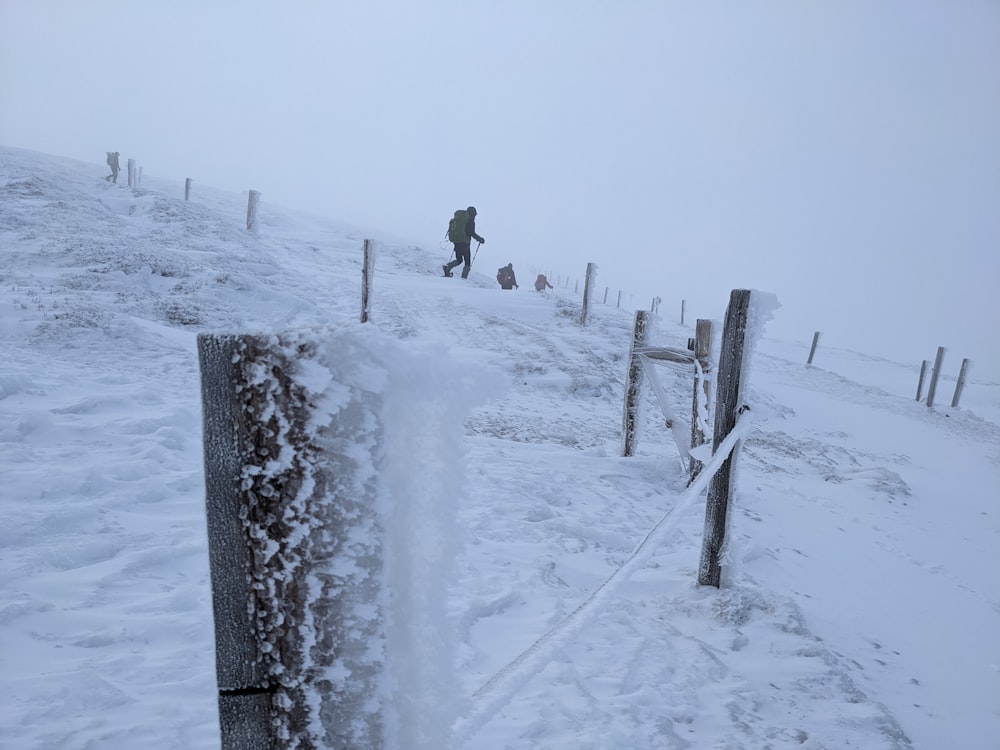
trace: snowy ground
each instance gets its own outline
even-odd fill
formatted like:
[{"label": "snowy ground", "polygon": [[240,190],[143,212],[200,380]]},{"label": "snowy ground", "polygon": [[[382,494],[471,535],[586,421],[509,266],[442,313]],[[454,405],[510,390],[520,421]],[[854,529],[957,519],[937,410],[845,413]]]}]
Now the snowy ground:
[{"label": "snowy ground", "polygon": [[[103,182],[104,167],[0,147],[0,465],[5,479],[0,508],[0,733],[3,748],[213,748],[219,745],[207,542],[196,334],[205,331],[279,331],[326,324],[356,325],[360,312],[361,240],[378,241],[373,327],[440,353],[442,399],[453,390],[465,432],[440,458],[457,530],[453,580],[445,580],[454,658],[454,748],[808,748],[991,750],[1000,746],[1000,384],[972,376],[958,409],[949,408],[955,379],[944,379],[933,410],[915,401],[918,362],[903,366],[866,353],[820,348],[814,367],[804,367],[809,343],[761,339],[752,360],[748,400],[751,429],[739,459],[724,588],[707,590],[695,584],[704,513],[703,497],[685,493],[686,474],[650,397],[637,457],[620,458],[621,412],[632,312],[597,303],[585,328],[577,323],[582,298],[565,288],[539,294],[530,290],[531,269],[519,269],[521,290],[503,293],[491,278],[503,261],[484,244],[470,281],[439,276],[448,253],[262,203],[259,235],[245,232],[246,197],[195,185],[190,203],[179,186],[149,178],[136,190]],[[692,383],[686,373],[661,373],[679,414],[687,414]],[[652,342],[682,348],[694,330],[661,318]],[[729,290],[712,316],[721,322]]]}]

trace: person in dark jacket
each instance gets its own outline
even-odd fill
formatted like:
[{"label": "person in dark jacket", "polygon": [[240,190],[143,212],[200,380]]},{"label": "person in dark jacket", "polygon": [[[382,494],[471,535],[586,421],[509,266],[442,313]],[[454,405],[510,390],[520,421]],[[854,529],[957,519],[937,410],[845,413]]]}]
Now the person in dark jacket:
[{"label": "person in dark jacket", "polygon": [[498,270],[496,278],[502,289],[506,290],[510,290],[514,288],[518,288],[518,286],[511,262]]},{"label": "person in dark jacket", "polygon": [[120,171],[119,152],[108,152],[107,158],[106,162],[111,169],[112,173],[108,176],[105,179],[116,184],[118,175]]},{"label": "person in dark jacket", "polygon": [[480,244],[485,243],[485,239],[476,233],[475,220],[477,213],[475,206],[470,206],[466,209],[457,211],[449,226],[448,238],[453,244],[456,258],[443,266],[444,276],[452,277],[452,269],[464,262],[464,267],[461,275],[463,279],[467,278],[471,269],[471,240],[476,239]]}]

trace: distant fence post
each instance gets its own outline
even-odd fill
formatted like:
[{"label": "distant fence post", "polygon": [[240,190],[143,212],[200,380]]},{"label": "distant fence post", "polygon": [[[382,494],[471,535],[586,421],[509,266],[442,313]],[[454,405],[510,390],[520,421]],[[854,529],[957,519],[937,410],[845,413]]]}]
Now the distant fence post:
[{"label": "distant fence post", "polygon": [[579,281],[575,279],[574,284],[574,293],[579,293]]},{"label": "distant fence post", "polygon": [[616,307],[619,309],[621,308],[622,292],[623,291],[619,291],[617,299],[617,303]]},{"label": "distant fence post", "polygon": [[627,375],[625,387],[625,397],[623,417],[623,456],[628,457],[634,455],[638,436],[640,399],[640,389],[643,370],[641,361],[636,349],[645,345],[647,336],[648,320],[646,311],[640,310],[635,312],[633,336],[630,350]]},{"label": "distant fence post", "polygon": [[247,220],[247,231],[256,232],[258,227],[257,214],[260,197],[260,193],[255,190],[250,190],[248,199]]},{"label": "distant fence post", "polygon": [[580,321],[580,325],[586,325],[587,319],[589,313],[591,294],[596,277],[597,265],[591,261],[587,266],[585,280],[582,311]]},{"label": "distant fence post", "polygon": [[362,276],[362,289],[361,322],[364,323],[369,322],[374,268],[374,253],[373,244],[370,239],[365,239],[363,245],[363,252],[364,258]]},{"label": "distant fence post", "polygon": [[685,313],[686,301],[682,299],[681,304],[680,324],[684,326],[685,320]]},{"label": "distant fence post", "polygon": [[189,201],[191,189],[192,179],[187,177],[185,180],[185,191],[184,195],[185,197],[185,201]]},{"label": "distant fence post", "polygon": [[[742,396],[743,377],[746,355],[745,350],[747,325],[751,294],[750,290],[733,290],[725,319],[717,375],[717,386],[713,449],[717,451],[720,445],[735,427]],[[729,503],[732,486],[732,469],[740,448],[739,442],[710,480],[706,508],[705,527],[698,578],[698,584],[719,587],[721,582],[721,553],[724,547],[728,524]]]},{"label": "distant fence post", "polygon": [[141,185],[143,173],[143,168],[141,164],[138,168],[137,179],[137,184]]},{"label": "distant fence post", "polygon": [[607,299],[609,290],[609,286],[606,286],[603,298],[603,304],[607,304]]},{"label": "distant fence post", "polygon": [[[711,320],[699,319],[696,322],[696,334],[694,339],[695,373],[693,393],[691,430],[691,449],[697,448],[707,442],[702,425],[711,412],[711,382],[709,376],[711,369],[710,356],[713,332],[713,324]],[[694,481],[703,467],[703,463],[691,455],[689,462],[690,481]]]},{"label": "distant fence post", "polygon": [[923,388],[928,362],[927,360],[923,360],[921,364],[915,401],[919,402],[922,398]]},{"label": "distant fence post", "polygon": [[813,362],[814,357],[820,337],[821,333],[817,330],[814,334],[810,351],[807,361],[807,366],[811,366]]},{"label": "distant fence post", "polygon": [[135,160],[130,157],[127,161],[127,175],[128,185],[130,188],[135,187]]},{"label": "distant fence post", "polygon": [[654,296],[651,302],[651,311],[654,315],[658,315],[659,306],[662,300],[659,296]]},{"label": "distant fence post", "polygon": [[[340,410],[324,411],[311,389],[295,380],[304,371],[314,384],[314,370],[303,370],[303,362],[334,371],[318,354],[315,343],[293,334],[246,336],[202,334],[197,337],[202,379],[206,500],[222,750],[274,750],[311,747],[383,748],[384,700],[376,695],[384,665],[386,595],[382,583],[384,522],[376,498],[376,484],[367,471],[379,463],[382,447],[370,415],[379,413],[376,395],[344,383]],[[330,680],[331,674],[346,675],[349,679]]]},{"label": "distant fence post", "polygon": [[937,385],[943,362],[945,351],[945,347],[939,347],[936,355],[934,367],[932,371],[931,376],[927,399],[927,405],[929,408],[933,406]]},{"label": "distant fence post", "polygon": [[962,362],[959,375],[951,405],[953,408],[958,407],[960,398],[965,384],[968,368],[970,363],[968,358],[964,358]]}]

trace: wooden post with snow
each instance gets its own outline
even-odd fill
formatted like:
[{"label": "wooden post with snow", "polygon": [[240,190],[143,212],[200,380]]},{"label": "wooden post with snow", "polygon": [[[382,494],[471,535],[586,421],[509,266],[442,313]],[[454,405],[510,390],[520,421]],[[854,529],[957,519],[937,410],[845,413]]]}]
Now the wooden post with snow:
[{"label": "wooden post with snow", "polygon": [[685,313],[686,301],[682,299],[681,305],[680,324],[684,326],[685,320]]},{"label": "wooden post with snow", "polygon": [[919,402],[922,399],[923,387],[925,380],[926,372],[928,364],[928,360],[923,360],[921,364],[915,401]]},{"label": "wooden post with snow", "polygon": [[186,178],[185,183],[185,191],[184,195],[185,197],[185,201],[189,201],[191,189],[192,179],[190,178]]},{"label": "wooden post with snow", "polygon": [[127,174],[128,186],[131,188],[135,187],[135,160],[130,157],[127,161]]},{"label": "wooden post with snow", "polygon": [[[741,403],[746,354],[745,349],[751,294],[750,290],[733,290],[725,318],[718,368],[713,450],[718,450],[720,445],[735,427]],[[698,584],[719,587],[721,582],[721,557],[726,539],[734,462],[740,447],[738,443],[710,480],[706,505],[705,527],[698,578]]]},{"label": "wooden post with snow", "polygon": [[620,290],[618,294],[616,307],[619,309],[621,308],[622,295],[622,291]]},{"label": "wooden post with snow", "polygon": [[[694,339],[695,373],[693,392],[691,429],[691,449],[697,448],[706,442],[706,436],[702,427],[702,419],[706,420],[711,411],[711,381],[709,375],[711,371],[710,353],[712,344],[713,324],[711,320],[699,319],[696,322],[696,334]],[[689,462],[690,483],[696,478],[703,467],[703,463],[691,455]]]},{"label": "wooden post with snow", "polygon": [[143,168],[141,164],[138,168],[137,177],[137,185],[141,185],[143,173]]},{"label": "wooden post with snow", "polygon": [[591,261],[587,266],[585,280],[582,311],[580,321],[580,325],[586,325],[590,307],[591,294],[596,280],[597,265]]},{"label": "wooden post with snow", "polygon": [[628,457],[634,455],[638,437],[640,407],[641,383],[643,372],[643,368],[636,349],[645,346],[648,332],[648,315],[646,311],[640,310],[635,313],[633,334],[628,363],[623,416],[623,456]]},{"label": "wooden post with snow", "polygon": [[945,351],[945,347],[939,347],[937,352],[929,386],[927,400],[927,405],[929,408],[933,406],[936,393],[937,385],[943,363]]},{"label": "wooden post with snow", "polygon": [[260,193],[256,190],[250,190],[248,199],[247,220],[247,231],[256,232],[258,228],[257,214],[260,197]]},{"label": "wooden post with snow", "polygon": [[607,286],[606,286],[603,298],[603,304],[607,304],[607,299],[609,291],[609,287]]},{"label": "wooden post with snow", "polygon": [[964,358],[962,362],[955,390],[951,404],[952,408],[958,407],[960,398],[964,387],[970,362],[968,358]]},{"label": "wooden post with snow", "polygon": [[296,334],[245,336],[202,334],[197,337],[202,379],[206,499],[222,750],[277,750],[312,747],[383,748],[385,735],[378,688],[386,639],[383,606],[388,597],[382,587],[382,525],[370,470],[381,454],[380,428],[369,418],[379,397],[353,385],[344,385],[339,410],[325,411],[312,389],[322,368],[335,376],[329,355],[317,356],[317,342]]},{"label": "wooden post with snow", "polygon": [[812,365],[814,356],[817,349],[818,342],[820,338],[821,333],[817,330],[814,334],[810,351],[807,361],[807,367]]},{"label": "wooden post with snow", "polygon": [[363,253],[364,257],[362,275],[362,289],[361,322],[364,323],[368,322],[370,318],[370,313],[374,267],[374,249],[372,240],[365,238],[363,246]]}]

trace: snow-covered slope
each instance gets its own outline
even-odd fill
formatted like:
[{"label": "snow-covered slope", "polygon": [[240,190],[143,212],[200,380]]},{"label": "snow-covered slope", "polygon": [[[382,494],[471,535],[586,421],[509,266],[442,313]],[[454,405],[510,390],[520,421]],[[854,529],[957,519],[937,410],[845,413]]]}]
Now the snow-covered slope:
[{"label": "snow-covered slope", "polygon": [[[211,748],[219,745],[206,533],[196,334],[359,325],[362,239],[378,240],[372,327],[436,353],[428,369],[465,428],[436,458],[445,492],[436,520],[455,527],[453,576],[411,596],[447,596],[453,678],[455,748],[897,748],[986,750],[1000,746],[1000,509],[1000,384],[971,381],[959,409],[947,408],[954,382],[944,382],[935,409],[914,401],[917,370],[865,353],[821,349],[815,367],[805,368],[805,344],[761,339],[752,359],[748,404],[752,428],[739,459],[725,585],[720,591],[695,586],[704,500],[685,493],[686,474],[651,398],[637,457],[620,458],[619,433],[632,312],[595,304],[585,328],[577,324],[582,299],[564,288],[539,295],[527,288],[533,269],[519,269],[521,290],[503,293],[491,278],[501,261],[484,245],[470,281],[439,276],[447,254],[263,203],[258,234],[245,232],[246,197],[195,185],[191,202],[183,201],[183,187],[147,177],[136,190],[103,182],[104,167],[0,147],[0,466],[4,478],[0,516],[0,742],[10,748]],[[661,374],[679,414],[687,414],[691,377],[671,369]],[[659,319],[653,342],[683,347],[692,329]],[[399,686],[420,705],[420,685]]]}]

